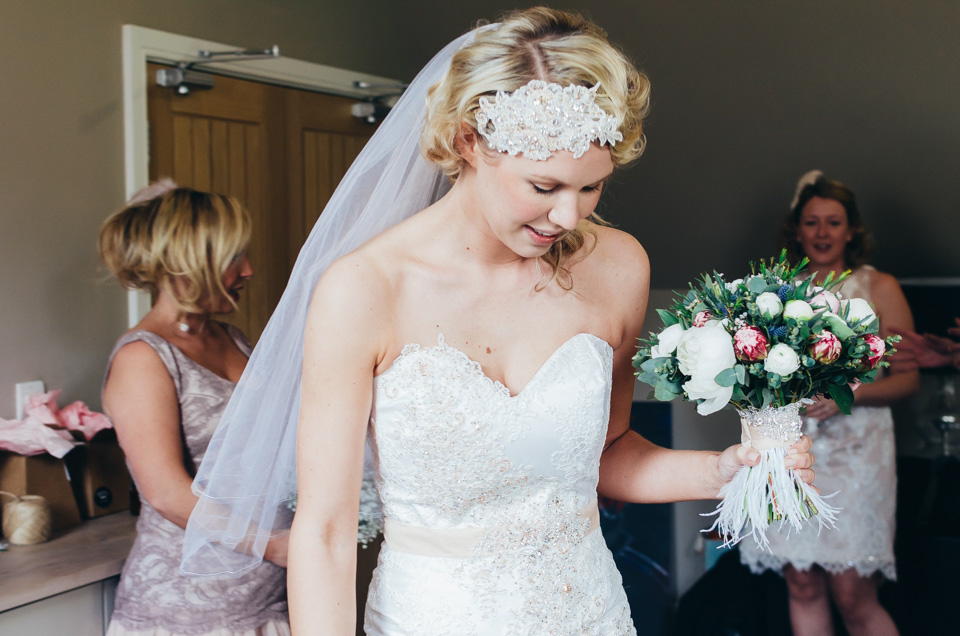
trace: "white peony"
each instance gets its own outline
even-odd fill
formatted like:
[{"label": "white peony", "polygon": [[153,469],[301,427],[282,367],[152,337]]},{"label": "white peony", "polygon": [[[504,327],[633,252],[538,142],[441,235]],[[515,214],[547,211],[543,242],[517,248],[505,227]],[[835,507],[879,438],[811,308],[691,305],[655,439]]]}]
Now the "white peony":
[{"label": "white peony", "polygon": [[723,408],[729,402],[734,388],[717,385],[715,378],[720,372],[733,367],[736,363],[732,337],[719,323],[714,322],[703,327],[689,329],[683,332],[677,347],[676,353],[681,373],[692,378],[682,385],[690,400],[705,400],[696,408],[701,415],[707,415]]},{"label": "white peony", "polygon": [[762,316],[768,320],[770,320],[778,316],[784,307],[777,294],[770,292],[763,292],[756,299],[757,306]]},{"label": "white peony", "polygon": [[800,359],[796,352],[788,345],[784,343],[778,343],[771,348],[764,362],[764,369],[769,372],[775,373],[784,376],[791,374],[799,368],[800,364]]},{"label": "white peony", "polygon": [[802,300],[789,300],[786,304],[783,310],[783,314],[785,318],[792,318],[798,322],[805,322],[810,320],[813,316],[814,312],[810,304]]},{"label": "white peony", "polygon": [[658,344],[652,346],[650,352],[650,357],[655,358],[666,357],[673,353],[677,346],[684,331],[682,325],[678,324],[674,324],[665,328],[657,337]]},{"label": "white peony", "polygon": [[708,415],[720,410],[729,403],[733,392],[733,386],[726,387],[720,386],[711,378],[706,375],[695,376],[681,386],[691,400],[704,400],[697,405],[697,412],[702,415]]},{"label": "white peony", "polygon": [[847,321],[852,324],[862,321],[865,324],[869,324],[877,317],[869,302],[861,298],[851,298],[842,302],[848,308]]}]

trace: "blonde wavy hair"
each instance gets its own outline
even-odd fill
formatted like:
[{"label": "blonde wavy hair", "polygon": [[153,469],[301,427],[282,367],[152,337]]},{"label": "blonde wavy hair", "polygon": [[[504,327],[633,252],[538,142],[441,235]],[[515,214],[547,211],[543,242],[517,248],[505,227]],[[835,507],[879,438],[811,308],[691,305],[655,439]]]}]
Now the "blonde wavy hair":
[{"label": "blonde wavy hair", "polygon": [[[498,91],[511,92],[535,79],[566,85],[579,85],[589,88],[599,84],[596,102],[604,111],[621,121],[619,129],[624,138],[610,149],[615,167],[625,166],[640,156],[645,145],[642,122],[649,110],[650,82],[617,47],[611,44],[600,27],[579,15],[542,6],[506,14],[497,27],[478,32],[474,42],[455,54],[445,78],[428,91],[426,122],[421,138],[421,151],[426,159],[438,165],[451,180],[456,180],[466,162],[458,149],[464,123],[477,130],[476,112],[481,98],[495,96]],[[542,288],[556,281],[566,290],[572,287],[568,266],[569,255],[578,254],[591,235],[594,242],[578,258],[586,257],[596,244],[596,233],[587,221],[565,235],[541,258],[551,267],[552,275]],[[586,220],[604,224],[595,213]]]},{"label": "blonde wavy hair", "polygon": [[125,288],[150,291],[153,295],[162,290],[170,294],[184,313],[207,313],[214,302],[224,297],[237,307],[223,286],[222,277],[226,270],[246,250],[251,234],[251,224],[248,212],[236,199],[227,196],[184,188],[176,188],[149,200],[136,202],[114,213],[105,220],[100,229],[98,244],[100,256],[105,265]]}]

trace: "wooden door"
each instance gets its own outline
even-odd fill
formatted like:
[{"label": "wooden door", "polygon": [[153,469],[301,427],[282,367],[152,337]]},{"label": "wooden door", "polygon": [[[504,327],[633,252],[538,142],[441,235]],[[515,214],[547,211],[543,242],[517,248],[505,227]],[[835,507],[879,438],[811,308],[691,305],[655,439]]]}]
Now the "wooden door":
[{"label": "wooden door", "polygon": [[337,184],[375,127],[350,115],[350,108],[356,100],[227,77],[217,77],[212,90],[196,90],[183,97],[170,88],[156,86],[152,80],[159,65],[148,66],[148,107],[151,181],[167,175],[180,185],[227,194],[240,200],[251,212],[253,231],[249,253],[255,273],[240,299],[239,310],[224,319],[239,326],[255,344],[280,298],[299,249]]}]

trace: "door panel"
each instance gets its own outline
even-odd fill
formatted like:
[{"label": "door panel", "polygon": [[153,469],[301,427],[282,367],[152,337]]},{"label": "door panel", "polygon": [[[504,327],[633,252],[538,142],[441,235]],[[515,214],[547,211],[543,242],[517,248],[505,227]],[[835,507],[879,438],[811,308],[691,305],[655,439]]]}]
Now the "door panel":
[{"label": "door panel", "polygon": [[303,91],[291,91],[286,94],[287,138],[291,153],[292,166],[288,173],[290,200],[290,212],[289,255],[294,259],[338,183],[376,128],[363,120],[352,117],[349,110],[354,100]]},{"label": "door panel", "polygon": [[[228,194],[240,200],[251,213],[253,230],[249,254],[255,273],[242,295],[238,311],[222,318],[239,326],[255,343],[280,297],[299,249],[340,179],[375,128],[351,116],[350,109],[355,100],[226,77],[217,77],[214,88],[179,96],[173,89],[148,85],[148,114],[150,125],[150,180],[170,175],[179,185]],[[148,79],[152,79],[160,65],[148,65]]]}]

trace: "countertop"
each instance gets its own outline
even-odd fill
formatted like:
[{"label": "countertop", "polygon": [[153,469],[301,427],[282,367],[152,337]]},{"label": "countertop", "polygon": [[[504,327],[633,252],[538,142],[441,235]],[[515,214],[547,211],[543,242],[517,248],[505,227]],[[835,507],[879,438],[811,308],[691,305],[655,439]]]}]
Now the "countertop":
[{"label": "countertop", "polygon": [[52,539],[44,543],[28,546],[11,545],[8,551],[0,553],[0,612],[87,585],[119,574],[136,535],[135,526],[137,519],[126,510],[94,519],[88,520],[73,528],[56,533]]}]

